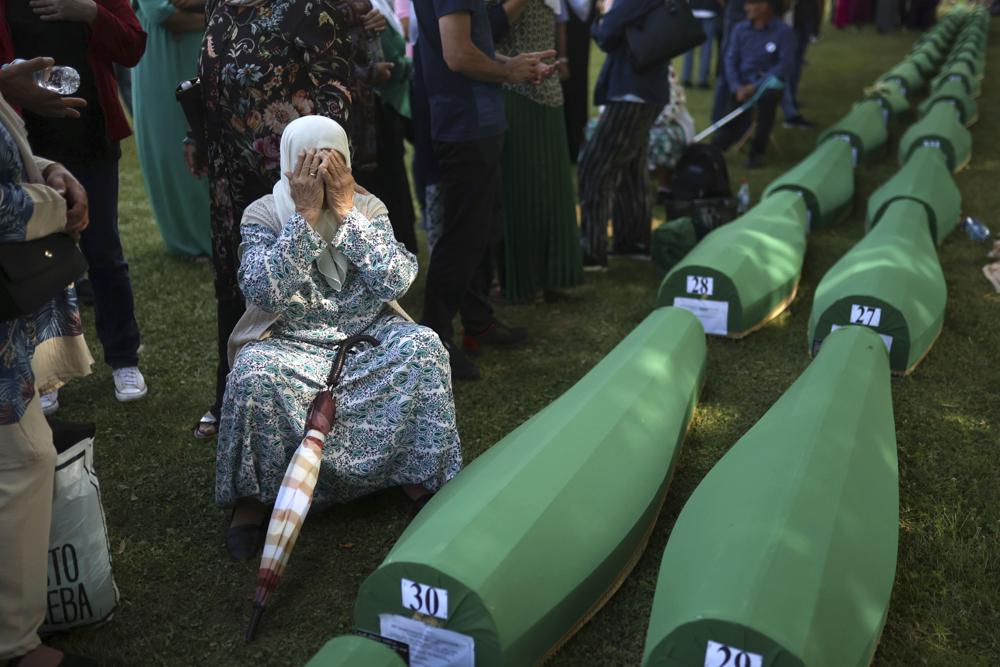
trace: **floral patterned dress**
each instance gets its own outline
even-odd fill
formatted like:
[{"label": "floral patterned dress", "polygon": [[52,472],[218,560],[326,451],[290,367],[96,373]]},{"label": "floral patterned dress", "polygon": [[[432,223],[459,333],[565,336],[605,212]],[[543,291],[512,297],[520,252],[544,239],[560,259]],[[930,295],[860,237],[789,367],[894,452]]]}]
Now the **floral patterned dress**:
[{"label": "floral patterned dress", "polygon": [[461,459],[447,353],[436,334],[387,310],[386,302],[403,296],[417,274],[416,258],[395,241],[389,218],[382,214],[370,220],[355,209],[345,218],[331,241],[351,262],[341,291],[331,289],[316,267],[315,260],[327,247],[323,240],[297,213],[282,225],[277,220],[273,197],[268,195],[249,207],[242,225],[243,252],[239,281],[248,301],[279,317],[268,337],[245,345],[237,354],[227,384],[218,439],[216,501],[229,507],[241,498],[252,497],[270,505],[276,497],[289,460],[300,441],[309,404],[324,385],[341,340],[364,331],[381,342],[376,348],[362,345],[349,354],[337,390],[337,418],[324,446],[314,505],[342,502],[391,486],[421,484],[433,491],[460,471]]},{"label": "floral patterned dress", "polygon": [[273,0],[253,6],[241,7],[218,0],[209,0],[207,25],[199,65],[206,115],[206,142],[211,193],[213,258],[216,272],[216,292],[219,299],[242,300],[237,280],[240,219],[247,205],[269,192],[279,177],[279,147],[281,134],[288,123],[302,115],[317,114],[330,117],[346,127],[351,105],[350,88],[353,49],[347,36],[347,27],[354,17],[343,3],[330,0]]}]

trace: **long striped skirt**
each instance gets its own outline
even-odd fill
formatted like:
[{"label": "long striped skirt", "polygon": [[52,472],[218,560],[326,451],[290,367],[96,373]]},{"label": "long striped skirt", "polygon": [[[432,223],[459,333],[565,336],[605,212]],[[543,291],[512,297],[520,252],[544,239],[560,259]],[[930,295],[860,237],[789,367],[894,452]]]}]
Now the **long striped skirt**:
[{"label": "long striped skirt", "polygon": [[540,105],[514,92],[507,92],[505,101],[508,125],[503,157],[503,200],[505,227],[504,258],[504,292],[507,299],[517,302],[532,299],[543,289],[575,287],[583,282],[581,252],[563,108]]}]

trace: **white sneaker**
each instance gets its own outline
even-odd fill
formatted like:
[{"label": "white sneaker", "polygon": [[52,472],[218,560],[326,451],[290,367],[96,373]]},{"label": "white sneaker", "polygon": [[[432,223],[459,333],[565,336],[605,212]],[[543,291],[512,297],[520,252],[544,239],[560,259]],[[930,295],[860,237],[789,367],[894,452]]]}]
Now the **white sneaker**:
[{"label": "white sneaker", "polygon": [[143,397],[147,394],[148,390],[143,376],[137,367],[126,367],[113,370],[113,376],[115,387],[115,396],[118,401],[125,402],[139,399]]},{"label": "white sneaker", "polygon": [[58,389],[57,389],[50,392],[40,395],[40,404],[44,415],[49,416],[59,409],[58,394]]}]

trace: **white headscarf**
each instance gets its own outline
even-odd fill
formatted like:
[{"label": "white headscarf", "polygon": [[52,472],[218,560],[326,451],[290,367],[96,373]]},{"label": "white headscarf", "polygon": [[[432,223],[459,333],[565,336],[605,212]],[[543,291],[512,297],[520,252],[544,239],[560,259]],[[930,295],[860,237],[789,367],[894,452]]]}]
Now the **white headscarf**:
[{"label": "white headscarf", "polygon": [[[295,212],[296,207],[291,195],[289,180],[285,173],[294,171],[300,152],[310,149],[334,149],[344,158],[347,168],[351,168],[351,162],[348,137],[341,125],[327,117],[311,115],[298,118],[287,125],[282,135],[280,145],[280,163],[281,177],[272,190],[278,215],[282,222],[289,220]],[[331,288],[340,292],[350,261],[330,243],[339,226],[339,220],[329,208],[324,207],[315,229],[328,244],[326,249],[316,260],[317,268]]]}]

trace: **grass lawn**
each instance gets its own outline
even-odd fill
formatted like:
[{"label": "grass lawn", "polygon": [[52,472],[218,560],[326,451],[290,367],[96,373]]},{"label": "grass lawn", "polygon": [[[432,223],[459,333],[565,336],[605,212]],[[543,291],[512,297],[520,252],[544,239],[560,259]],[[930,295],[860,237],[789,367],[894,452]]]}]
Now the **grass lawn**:
[{"label": "grass lawn", "polygon": [[[142,366],[151,388],[146,400],[126,405],[114,401],[110,370],[101,363],[91,310],[85,310],[89,341],[99,361],[92,376],[72,383],[61,392],[61,418],[97,421],[96,464],[101,479],[121,607],[110,624],[60,637],[54,643],[113,665],[294,665],[302,663],[331,637],[351,631],[353,603],[360,583],[381,561],[409,520],[412,508],[399,491],[391,491],[311,516],[254,644],[242,643],[258,564],[229,562],[222,545],[227,514],[213,505],[214,446],[191,438],[191,427],[213,400],[215,329],[212,282],[209,265],[166,256],[145,197],[132,142],[128,142],[122,164],[121,227],[131,268],[144,347]],[[970,241],[959,230],[939,250],[950,292],[944,332],[928,357],[911,377],[892,380],[901,488],[900,542],[897,578],[886,628],[874,663],[878,665],[993,665],[1000,654],[1000,311],[1000,300],[980,273],[987,245]],[[864,201],[897,168],[894,148],[884,160],[858,169],[858,204],[846,223],[811,235],[798,297],[784,314],[743,341],[709,339],[707,383],[664,508],[645,554],[617,594],[551,662],[557,665],[633,665],[639,662],[661,556],[675,518],[701,477],[807,367],[806,325],[815,287],[830,266],[863,235]],[[531,345],[516,352],[486,354],[481,361],[486,379],[454,387],[465,460],[470,461],[572,385],[649,313],[661,275],[650,263],[613,259],[609,273],[588,277],[586,285],[551,303],[497,307],[501,319],[531,327]],[[840,117],[876,77],[898,61],[908,49],[914,34],[877,35],[872,28],[841,32],[825,26],[822,40],[810,48],[801,91],[805,114],[825,127]],[[958,176],[966,211],[1000,231],[1000,87],[986,80],[971,167]],[[731,178],[749,177],[754,195],[811,150],[817,133],[779,129],[765,168],[745,175],[738,156],[731,161]],[[699,128],[706,124],[711,92],[692,90],[687,95]],[[1000,72],[1000,30],[994,22],[987,73]],[[420,313],[422,283],[403,302],[413,313]]]}]

